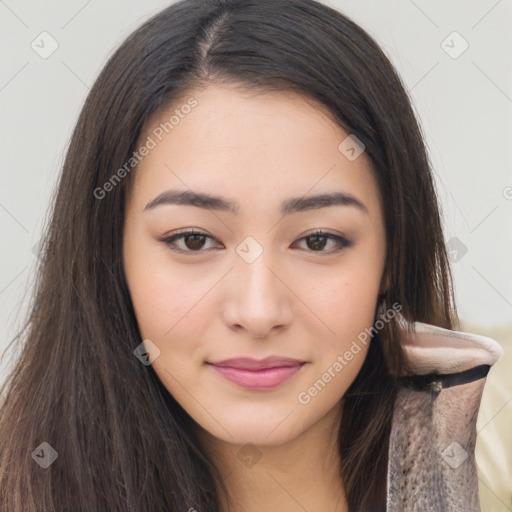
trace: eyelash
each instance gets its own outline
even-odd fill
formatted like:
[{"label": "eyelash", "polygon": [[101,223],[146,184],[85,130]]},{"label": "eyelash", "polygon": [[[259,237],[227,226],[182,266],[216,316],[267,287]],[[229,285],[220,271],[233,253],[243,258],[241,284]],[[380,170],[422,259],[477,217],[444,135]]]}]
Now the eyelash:
[{"label": "eyelash", "polygon": [[[317,230],[297,240],[300,241],[317,236],[321,236],[334,241],[337,243],[338,247],[331,251],[317,250],[319,251],[309,250],[305,249],[308,252],[323,254],[333,254],[351,246],[353,242],[341,236],[320,230]],[[208,252],[205,250],[199,250],[195,251],[191,250],[185,250],[176,248],[175,241],[193,235],[201,235],[207,238],[213,239],[214,238],[200,231],[191,230],[175,234],[160,240],[167,245],[174,251],[180,253],[199,253]]]}]

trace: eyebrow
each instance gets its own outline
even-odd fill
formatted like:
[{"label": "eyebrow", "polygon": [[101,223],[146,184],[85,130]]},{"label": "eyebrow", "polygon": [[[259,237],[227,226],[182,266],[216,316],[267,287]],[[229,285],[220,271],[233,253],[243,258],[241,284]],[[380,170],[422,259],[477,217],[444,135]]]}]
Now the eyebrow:
[{"label": "eyebrow", "polygon": [[[145,210],[149,210],[161,205],[185,205],[237,214],[240,206],[236,201],[221,197],[198,192],[169,190],[160,194],[146,205]],[[286,199],[281,203],[280,210],[281,215],[289,215],[294,213],[334,206],[352,206],[367,214],[369,213],[368,209],[361,201],[351,194],[344,192],[334,192]]]}]

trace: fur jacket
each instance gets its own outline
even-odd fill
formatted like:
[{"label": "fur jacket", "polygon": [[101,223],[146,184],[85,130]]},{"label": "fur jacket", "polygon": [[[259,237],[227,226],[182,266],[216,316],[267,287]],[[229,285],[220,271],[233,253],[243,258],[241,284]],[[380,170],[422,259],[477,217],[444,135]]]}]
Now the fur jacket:
[{"label": "fur jacket", "polygon": [[502,349],[498,342],[482,335],[446,329],[418,322],[414,323],[412,332],[400,319],[402,344],[413,374],[403,375],[395,406],[390,437],[387,482],[386,512],[479,512],[478,478],[475,458],[476,424],[482,394],[488,371],[502,354]]}]

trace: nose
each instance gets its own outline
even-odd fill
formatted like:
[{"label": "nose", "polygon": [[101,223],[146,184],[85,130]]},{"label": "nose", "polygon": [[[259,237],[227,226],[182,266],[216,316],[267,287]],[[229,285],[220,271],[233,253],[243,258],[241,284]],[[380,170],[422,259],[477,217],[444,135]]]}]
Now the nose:
[{"label": "nose", "polygon": [[272,332],[285,329],[291,322],[292,313],[290,301],[293,295],[286,277],[280,271],[280,267],[263,252],[255,261],[249,262],[238,256],[235,261],[234,268],[226,277],[226,286],[228,287],[226,295],[226,306],[224,310],[224,320],[230,328],[239,331],[247,331],[247,335],[253,338],[264,338],[270,336]]}]

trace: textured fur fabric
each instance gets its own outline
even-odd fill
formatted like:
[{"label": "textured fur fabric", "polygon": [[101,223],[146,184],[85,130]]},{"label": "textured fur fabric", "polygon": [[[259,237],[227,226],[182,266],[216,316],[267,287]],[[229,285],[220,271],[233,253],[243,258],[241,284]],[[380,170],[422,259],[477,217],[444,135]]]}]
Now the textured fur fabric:
[{"label": "textured fur fabric", "polygon": [[396,401],[390,438],[387,485],[388,489],[386,511],[392,512],[480,512],[477,471],[475,460],[476,422],[487,372],[503,353],[498,341],[481,335],[450,330],[417,322],[409,329],[402,319],[402,343],[411,371],[405,376]]}]

